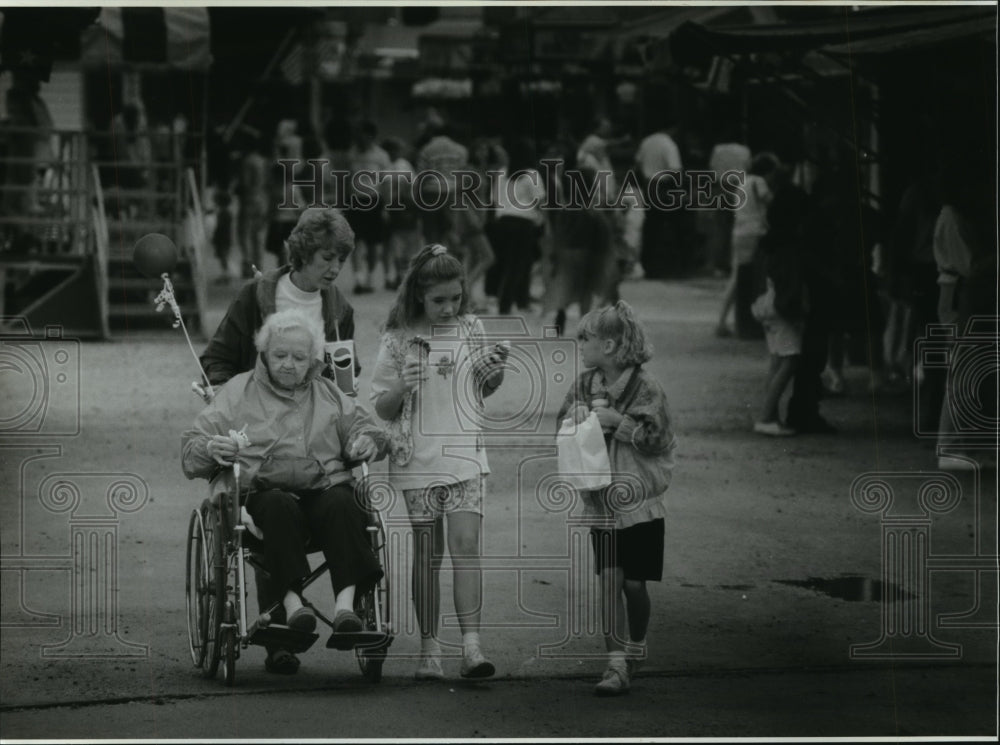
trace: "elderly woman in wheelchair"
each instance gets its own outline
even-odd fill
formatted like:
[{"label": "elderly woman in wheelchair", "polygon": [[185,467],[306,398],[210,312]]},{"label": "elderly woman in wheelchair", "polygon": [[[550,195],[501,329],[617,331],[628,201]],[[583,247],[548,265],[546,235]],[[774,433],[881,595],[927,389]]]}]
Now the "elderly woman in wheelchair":
[{"label": "elderly woman in wheelchair", "polygon": [[[369,592],[384,575],[369,535],[370,516],[357,497],[351,466],[385,456],[386,438],[366,412],[320,373],[323,332],[317,323],[295,309],[269,315],[254,340],[260,353],[255,369],[230,379],[182,437],[182,462],[186,477],[210,479],[217,502],[223,538],[233,530],[226,527],[227,504],[231,504],[232,521],[254,534],[262,533],[260,551],[280,603],[251,629],[241,629],[246,635],[283,617],[288,630],[315,638],[316,613],[301,597],[304,582],[311,572],[306,552],[321,549],[328,565],[335,597],[332,623],[334,635],[364,631],[363,622],[356,612],[356,594]],[[269,647],[268,668],[283,661],[271,660],[271,645],[251,639],[249,643],[264,643]],[[229,619],[222,629],[239,628],[238,619]],[[242,563],[233,584],[244,584]],[[279,651],[287,655],[287,644],[278,644]],[[244,603],[238,591],[235,605]]]}]

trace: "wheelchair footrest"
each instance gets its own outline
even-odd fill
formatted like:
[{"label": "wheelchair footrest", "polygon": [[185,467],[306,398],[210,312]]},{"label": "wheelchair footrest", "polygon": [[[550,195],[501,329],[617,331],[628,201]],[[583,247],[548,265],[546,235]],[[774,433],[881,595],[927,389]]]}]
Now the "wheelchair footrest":
[{"label": "wheelchair footrest", "polygon": [[327,648],[345,651],[360,647],[376,648],[382,646],[388,647],[390,638],[385,632],[371,631],[332,633],[326,644]]},{"label": "wheelchair footrest", "polygon": [[293,653],[305,652],[318,640],[319,635],[315,633],[296,630],[283,625],[272,623],[266,626],[253,628],[249,636],[249,644],[264,646],[279,646],[287,649]]}]

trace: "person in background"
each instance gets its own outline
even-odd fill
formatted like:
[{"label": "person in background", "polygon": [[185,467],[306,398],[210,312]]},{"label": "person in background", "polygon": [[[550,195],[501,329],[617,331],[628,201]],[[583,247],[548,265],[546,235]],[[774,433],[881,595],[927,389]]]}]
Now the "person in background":
[{"label": "person in background", "polygon": [[532,140],[521,138],[510,147],[510,166],[498,183],[494,248],[498,270],[498,312],[502,315],[510,314],[513,304],[517,304],[519,311],[524,312],[530,309],[530,285],[531,271],[540,254],[539,239],[544,226],[544,217],[540,206],[545,200],[545,186],[537,167]]},{"label": "person in background", "polygon": [[391,161],[385,150],[376,143],[377,128],[374,123],[367,121],[361,123],[355,143],[347,154],[348,165],[351,175],[352,187],[349,191],[351,202],[346,214],[355,233],[358,250],[352,254],[352,263],[355,275],[355,294],[369,293],[373,291],[372,276],[379,262],[383,261],[385,284],[388,289],[392,283],[390,263],[382,258],[385,229],[384,202],[382,190],[389,185],[382,183],[381,174],[390,168]]},{"label": "person in background", "polygon": [[242,158],[240,163],[237,190],[239,202],[238,233],[243,259],[241,270],[244,278],[252,277],[253,267],[261,268],[262,251],[270,208],[269,201],[270,189],[268,181],[269,171],[266,160],[260,151],[261,147],[259,136],[250,136],[247,151]]},{"label": "person in background", "polygon": [[385,264],[387,275],[386,288],[396,290],[413,255],[419,250],[421,237],[419,212],[413,196],[412,185],[415,174],[413,164],[405,157],[406,147],[400,138],[389,138],[382,143],[382,147],[390,158],[389,171],[402,176],[394,176],[398,189],[395,193],[387,190],[385,194]]},{"label": "person in background", "polygon": [[[721,276],[736,269],[731,266],[731,251],[733,210],[724,203],[716,208],[699,212],[706,235],[706,270],[716,276]],[[733,141],[727,141],[716,144],[710,153],[708,166],[713,173],[713,198],[717,200],[723,199],[720,181],[723,174],[730,172],[746,173],[750,169],[751,159],[751,151],[746,145]]]},{"label": "person in background", "polygon": [[746,198],[744,204],[735,211],[733,216],[731,244],[732,248],[731,275],[726,287],[715,333],[719,337],[732,337],[733,331],[726,325],[729,314],[736,304],[738,283],[742,273],[751,272],[759,243],[768,230],[767,211],[773,197],[769,184],[778,166],[777,158],[771,153],[761,153],[752,160],[743,188]]},{"label": "person in background", "polygon": [[[641,262],[647,278],[664,278],[680,261],[683,248],[680,244],[681,222],[675,210],[660,209],[650,198],[650,190],[656,188],[660,204],[669,204],[669,193],[682,187],[682,174],[683,164],[679,148],[675,140],[679,129],[673,120],[669,120],[641,141],[635,157],[643,182],[647,207],[643,230]],[[671,174],[655,182],[653,177],[666,172]]]}]

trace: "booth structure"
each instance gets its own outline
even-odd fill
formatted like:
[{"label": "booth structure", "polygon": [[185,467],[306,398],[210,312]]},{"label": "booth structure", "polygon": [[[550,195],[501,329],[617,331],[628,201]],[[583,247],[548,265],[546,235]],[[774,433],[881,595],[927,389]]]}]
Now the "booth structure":
[{"label": "booth structure", "polygon": [[[132,266],[132,246],[139,237],[151,232],[167,234],[178,246],[181,258],[172,279],[186,322],[201,329],[206,300],[203,265],[207,246],[202,210],[207,72],[211,64],[209,16],[205,8],[102,8],[96,21],[81,33],[78,59],[56,61],[48,78],[40,84],[18,69],[0,74],[0,92],[7,103],[0,131],[0,314],[6,322],[25,322],[38,332],[58,325],[66,336],[106,339],[135,327],[170,324],[151,302],[163,280],[141,277]],[[181,82],[195,105],[176,106],[170,88]]]}]

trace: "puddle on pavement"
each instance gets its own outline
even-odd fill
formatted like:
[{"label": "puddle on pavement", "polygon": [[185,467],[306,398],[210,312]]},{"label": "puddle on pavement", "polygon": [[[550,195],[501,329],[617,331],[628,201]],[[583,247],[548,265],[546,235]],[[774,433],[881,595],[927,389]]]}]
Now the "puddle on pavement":
[{"label": "puddle on pavement", "polygon": [[[883,581],[860,576],[843,576],[834,578],[819,578],[811,577],[805,580],[773,580],[777,583],[810,589],[846,601],[872,601],[881,602],[883,593]],[[913,599],[913,595],[904,591],[896,585],[890,583],[887,588],[891,597],[907,599]]]}]

